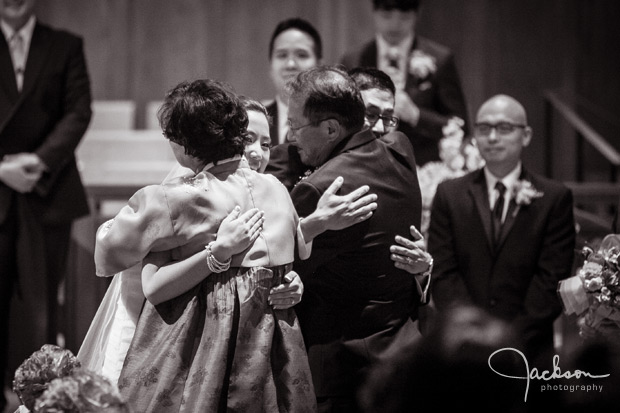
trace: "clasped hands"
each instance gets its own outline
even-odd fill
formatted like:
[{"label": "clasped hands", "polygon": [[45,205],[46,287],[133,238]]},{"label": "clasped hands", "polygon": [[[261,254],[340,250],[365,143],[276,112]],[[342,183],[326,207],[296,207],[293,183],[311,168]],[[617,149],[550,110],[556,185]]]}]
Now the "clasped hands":
[{"label": "clasped hands", "polygon": [[13,154],[5,155],[0,163],[0,180],[14,190],[20,193],[28,193],[32,191],[46,169],[45,165],[37,155],[33,153],[19,153]]}]

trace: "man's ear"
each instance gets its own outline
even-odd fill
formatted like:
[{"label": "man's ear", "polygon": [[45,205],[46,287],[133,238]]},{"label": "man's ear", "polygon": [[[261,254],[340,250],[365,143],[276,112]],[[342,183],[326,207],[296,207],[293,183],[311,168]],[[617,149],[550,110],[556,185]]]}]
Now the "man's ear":
[{"label": "man's ear", "polygon": [[525,147],[529,146],[530,143],[532,138],[533,132],[532,128],[528,126],[527,125],[524,129],[522,143],[523,147]]},{"label": "man's ear", "polygon": [[323,130],[329,141],[339,140],[343,135],[345,131],[343,127],[338,120],[333,118],[330,118],[323,121],[321,126]]}]

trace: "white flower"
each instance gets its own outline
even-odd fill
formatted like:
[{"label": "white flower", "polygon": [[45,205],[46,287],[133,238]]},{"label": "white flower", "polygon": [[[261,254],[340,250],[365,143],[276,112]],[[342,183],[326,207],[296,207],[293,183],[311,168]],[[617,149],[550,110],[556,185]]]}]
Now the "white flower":
[{"label": "white flower", "polygon": [[434,74],[437,69],[436,62],[434,57],[429,55],[422,51],[415,49],[411,54],[409,60],[409,73],[411,74],[420,80],[424,80],[430,75]]},{"label": "white flower", "polygon": [[523,205],[530,205],[534,199],[542,197],[544,193],[537,190],[529,181],[525,180],[518,180],[515,184],[513,188],[513,194],[516,204],[520,206]]}]

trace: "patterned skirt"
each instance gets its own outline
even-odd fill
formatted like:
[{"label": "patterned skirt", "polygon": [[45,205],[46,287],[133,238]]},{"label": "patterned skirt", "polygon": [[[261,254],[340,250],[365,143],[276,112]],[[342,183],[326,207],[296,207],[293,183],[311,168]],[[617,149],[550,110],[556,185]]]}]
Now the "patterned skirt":
[{"label": "patterned skirt", "polygon": [[268,296],[271,288],[280,284],[290,266],[233,268],[223,273],[210,275],[193,289],[174,299],[156,306],[146,302],[118,382],[122,395],[136,412],[316,412],[316,401],[307,356],[297,317],[293,309],[275,310],[268,304]]}]

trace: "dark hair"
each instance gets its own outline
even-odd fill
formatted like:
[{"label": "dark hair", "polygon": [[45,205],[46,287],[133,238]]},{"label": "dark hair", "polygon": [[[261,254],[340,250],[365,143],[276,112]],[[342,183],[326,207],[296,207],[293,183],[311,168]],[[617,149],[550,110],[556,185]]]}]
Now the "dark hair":
[{"label": "dark hair", "polygon": [[36,351],[18,367],[15,373],[13,383],[13,389],[21,401],[24,406],[33,411],[36,399],[43,394],[52,380],[69,375],[76,369],[80,367],[81,363],[70,350],[51,344],[44,344],[41,349]]},{"label": "dark hair", "polygon": [[300,18],[290,18],[279,23],[275,29],[270,40],[269,49],[269,59],[271,60],[273,51],[274,43],[277,36],[283,32],[290,29],[296,29],[310,36],[313,40],[314,45],[313,49],[317,59],[322,59],[322,42],[319,34],[312,24],[305,20]]},{"label": "dark hair", "polygon": [[268,114],[267,110],[263,104],[256,100],[246,96],[239,96],[240,101],[242,105],[246,111],[255,111],[265,115],[270,126],[272,123],[272,117]]},{"label": "dark hair", "polygon": [[247,134],[247,127],[248,121],[247,112],[230,86],[218,81],[207,79],[182,82],[168,92],[161,107],[158,112],[159,121],[165,136],[171,141],[185,147],[185,153],[201,160],[206,163],[215,162],[243,153],[244,147],[249,141]]},{"label": "dark hair", "polygon": [[319,123],[322,119],[335,118],[350,131],[356,131],[362,128],[364,120],[365,106],[358,88],[352,78],[342,69],[332,66],[320,66],[300,73],[291,85],[292,96],[302,96],[305,100],[303,114],[314,124]]},{"label": "dark hair", "polygon": [[420,0],[373,0],[373,5],[374,9],[390,10],[411,11],[418,11],[420,4]]},{"label": "dark hair", "polygon": [[394,97],[395,93],[395,86],[389,75],[379,69],[371,67],[357,67],[352,69],[348,72],[355,82],[360,91],[371,89],[378,89],[390,92]]}]

